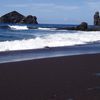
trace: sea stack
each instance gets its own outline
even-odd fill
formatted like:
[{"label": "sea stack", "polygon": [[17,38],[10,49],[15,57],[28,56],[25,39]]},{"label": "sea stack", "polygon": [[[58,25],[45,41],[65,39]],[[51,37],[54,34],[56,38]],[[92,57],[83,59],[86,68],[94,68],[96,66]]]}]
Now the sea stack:
[{"label": "sea stack", "polygon": [[95,12],[94,17],[94,25],[100,25],[100,19],[99,12]]},{"label": "sea stack", "polygon": [[35,16],[30,15],[26,16],[23,15],[16,11],[12,11],[12,12],[6,14],[0,17],[0,23],[6,23],[19,24],[38,24],[37,19],[37,17]]}]

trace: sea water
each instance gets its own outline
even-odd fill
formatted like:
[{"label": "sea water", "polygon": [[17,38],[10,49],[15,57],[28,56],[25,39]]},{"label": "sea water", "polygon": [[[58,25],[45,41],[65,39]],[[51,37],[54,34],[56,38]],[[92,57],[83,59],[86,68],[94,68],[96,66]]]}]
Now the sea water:
[{"label": "sea water", "polygon": [[[12,57],[11,56],[11,55],[16,59],[17,59],[16,57],[18,56],[18,60],[20,58],[21,60],[21,57],[25,59],[30,55],[29,58],[35,57],[33,58],[35,58],[39,56],[41,58],[40,56],[48,55],[49,56],[69,55],[78,54],[83,54],[96,53],[100,53],[100,31],[81,31],[63,30],[63,28],[73,26],[75,25],[70,25],[52,24],[43,24],[33,25],[9,24],[0,24],[0,61],[5,61],[5,54],[1,57],[1,53],[2,54],[6,52],[13,52],[13,54],[12,53],[8,53],[7,59]],[[35,52],[28,52],[27,54],[23,53],[23,51],[27,51],[25,50],[32,50]],[[18,55],[14,56],[15,55],[13,51],[21,51],[21,53],[17,53],[20,55]],[[43,53],[40,55],[41,51]]]},{"label": "sea water", "polygon": [[[62,28],[67,26],[69,25],[51,25],[47,24],[33,25],[27,26],[29,25],[17,25],[1,24],[0,27],[0,51],[6,51],[21,50],[36,49],[48,47],[56,47],[69,46],[84,45],[88,44],[93,43],[93,44],[98,43],[100,42],[100,32],[98,31],[90,31],[92,32],[84,31],[79,31],[63,30],[57,30],[58,27]],[[29,28],[30,27],[32,28]]]}]

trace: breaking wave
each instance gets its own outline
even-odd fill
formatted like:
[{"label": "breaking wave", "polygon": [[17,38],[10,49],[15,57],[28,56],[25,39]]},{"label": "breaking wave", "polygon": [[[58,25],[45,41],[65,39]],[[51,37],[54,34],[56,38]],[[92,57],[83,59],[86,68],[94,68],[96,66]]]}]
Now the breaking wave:
[{"label": "breaking wave", "polygon": [[13,30],[28,30],[28,28],[29,27],[25,26],[13,25],[7,25]]},{"label": "breaking wave", "polygon": [[[48,30],[46,31],[50,30],[48,31],[52,30],[50,31],[55,30],[56,30],[56,28],[52,28],[40,27],[36,27],[32,26],[34,27],[30,26],[31,27],[27,26],[21,25],[23,26],[19,25],[8,25],[8,27],[12,30],[26,30],[30,29],[43,30]],[[5,28],[6,28],[6,27],[5,26]]]},{"label": "breaking wave", "polygon": [[58,32],[54,34],[48,34],[44,36],[40,37],[40,36],[35,37],[37,38],[27,39],[20,40],[8,41],[0,42],[0,51],[5,51],[20,50],[35,49],[39,48],[52,47],[68,46],[80,45],[87,44],[93,42],[95,42],[100,41],[100,32],[85,32],[77,31],[73,33],[63,32]]},{"label": "breaking wave", "polygon": [[56,28],[46,28],[40,27],[37,29],[42,30],[56,30]]}]

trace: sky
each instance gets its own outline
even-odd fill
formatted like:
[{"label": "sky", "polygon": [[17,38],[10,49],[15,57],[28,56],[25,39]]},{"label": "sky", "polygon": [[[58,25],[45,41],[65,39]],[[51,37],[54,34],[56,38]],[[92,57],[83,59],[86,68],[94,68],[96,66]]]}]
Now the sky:
[{"label": "sky", "polygon": [[7,13],[15,10],[26,16],[32,14],[30,15],[37,16],[38,20],[38,22],[42,24],[42,23],[53,24],[81,24],[79,23],[86,21],[84,22],[88,22],[88,24],[93,24],[93,16],[96,11],[100,11],[100,0],[0,0],[1,1],[0,4],[0,16],[1,16]]}]

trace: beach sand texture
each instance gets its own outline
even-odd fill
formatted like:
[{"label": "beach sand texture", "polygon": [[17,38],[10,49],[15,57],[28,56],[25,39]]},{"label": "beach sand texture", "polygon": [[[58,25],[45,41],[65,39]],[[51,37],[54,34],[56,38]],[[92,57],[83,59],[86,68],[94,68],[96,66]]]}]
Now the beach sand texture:
[{"label": "beach sand texture", "polygon": [[87,55],[78,55],[74,56],[58,57],[48,58],[32,60],[28,61],[24,61],[7,63],[0,64],[0,100],[100,100],[100,54],[89,54]]}]

